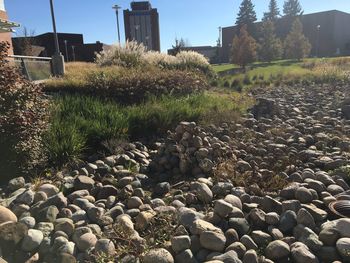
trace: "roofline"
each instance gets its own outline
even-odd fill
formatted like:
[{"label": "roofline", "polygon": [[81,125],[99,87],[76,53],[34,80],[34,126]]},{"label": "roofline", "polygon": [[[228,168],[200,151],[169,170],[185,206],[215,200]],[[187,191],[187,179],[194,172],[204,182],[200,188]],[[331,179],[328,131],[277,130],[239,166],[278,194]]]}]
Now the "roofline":
[{"label": "roofline", "polygon": [[[345,14],[350,16],[350,13],[349,13],[342,11],[334,9],[332,10],[322,11],[314,13],[310,13],[301,15],[301,17],[313,15],[318,15],[324,13],[340,13]],[[238,25],[231,25],[233,26],[222,27],[222,30],[227,29],[233,28],[237,26]],[[260,23],[263,21],[256,21],[258,22],[254,22],[256,23]],[[285,17],[283,16],[281,17],[278,18],[281,19]]]},{"label": "roofline", "polygon": [[[83,36],[83,34],[79,33],[69,33],[63,32],[65,33],[61,32],[57,32],[57,35],[63,34],[68,35],[78,35]],[[43,33],[35,36],[36,37],[46,35],[50,35],[55,33],[53,32],[45,32],[47,33]]]}]

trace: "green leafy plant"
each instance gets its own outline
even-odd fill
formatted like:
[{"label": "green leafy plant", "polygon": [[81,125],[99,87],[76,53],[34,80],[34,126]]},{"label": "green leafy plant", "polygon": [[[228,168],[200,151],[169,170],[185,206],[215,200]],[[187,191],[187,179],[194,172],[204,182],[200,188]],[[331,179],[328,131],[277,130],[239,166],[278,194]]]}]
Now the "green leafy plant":
[{"label": "green leafy plant", "polygon": [[37,168],[43,164],[45,160],[42,149],[41,135],[47,126],[48,110],[48,101],[42,92],[41,87],[28,81],[21,76],[16,68],[10,66],[6,58],[9,45],[0,41],[0,150],[0,167],[5,171],[15,176],[22,172],[30,172],[31,169]]}]

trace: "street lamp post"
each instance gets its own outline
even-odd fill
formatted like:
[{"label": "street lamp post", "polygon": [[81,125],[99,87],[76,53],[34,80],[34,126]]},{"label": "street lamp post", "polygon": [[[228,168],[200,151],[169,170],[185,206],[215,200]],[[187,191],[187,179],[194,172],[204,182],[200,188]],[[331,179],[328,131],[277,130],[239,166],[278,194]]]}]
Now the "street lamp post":
[{"label": "street lamp post", "polygon": [[118,41],[119,45],[121,41],[120,37],[120,33],[119,18],[119,9],[121,9],[121,7],[117,5],[114,5],[112,8],[116,10],[117,25],[118,39]]},{"label": "street lamp post", "polygon": [[76,60],[75,55],[75,47],[76,46],[72,45],[72,49],[73,61],[75,61]]},{"label": "street lamp post", "polygon": [[53,25],[54,37],[55,49],[55,53],[52,57],[52,67],[53,75],[59,77],[59,76],[63,76],[65,72],[64,59],[64,58],[60,52],[58,38],[56,27],[56,24],[54,10],[53,0],[50,0],[50,6],[52,21]]},{"label": "street lamp post", "polygon": [[319,44],[320,32],[321,26],[319,25],[317,25],[317,36],[316,51],[316,56],[318,59],[319,55]]},{"label": "street lamp post", "polygon": [[66,59],[67,63],[69,61],[68,50],[68,46],[67,45],[68,41],[66,40],[64,40],[65,47]]},{"label": "street lamp post", "polygon": [[134,26],[135,28],[135,39],[137,43],[138,41],[138,32],[140,28],[140,25],[136,25]]},{"label": "street lamp post", "polygon": [[145,40],[146,48],[149,49],[150,49],[149,44],[149,38],[151,37],[147,36],[146,35]]},{"label": "street lamp post", "polygon": [[221,26],[217,29],[219,29],[219,39],[218,46],[221,47],[222,39],[221,41],[222,37],[222,27]]},{"label": "street lamp post", "polygon": [[50,0],[51,15],[52,19],[54,35],[55,49],[55,54],[58,55],[60,54],[58,38],[56,27],[55,16],[54,11],[53,0]]}]

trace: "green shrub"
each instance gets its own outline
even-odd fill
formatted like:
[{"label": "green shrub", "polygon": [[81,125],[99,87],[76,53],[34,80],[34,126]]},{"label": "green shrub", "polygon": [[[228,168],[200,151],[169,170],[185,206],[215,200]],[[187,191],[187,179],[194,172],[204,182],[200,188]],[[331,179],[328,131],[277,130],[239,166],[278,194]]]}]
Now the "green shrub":
[{"label": "green shrub", "polygon": [[98,96],[102,98],[112,98],[120,103],[129,104],[138,103],[145,100],[149,96],[171,95],[180,96],[203,91],[209,87],[207,78],[202,74],[189,71],[175,70],[162,70],[158,68],[149,68],[145,71],[137,68],[132,68],[128,69],[119,67],[109,67],[105,68],[99,68],[87,73],[83,80],[79,81],[78,85],[74,85],[74,82],[65,79],[52,81],[47,83],[45,90],[51,92],[57,92],[76,93],[88,95]]},{"label": "green shrub", "polygon": [[219,86],[219,82],[218,79],[214,79],[210,81],[210,86],[214,87],[218,87]]},{"label": "green shrub", "polygon": [[44,162],[41,144],[41,133],[45,130],[47,122],[47,110],[48,102],[42,92],[40,87],[26,80],[18,73],[16,69],[10,66],[6,60],[7,51],[9,46],[8,43],[0,42],[0,136],[0,163],[1,171],[5,173],[9,173],[15,176],[22,171],[29,172],[29,170],[38,166]]},{"label": "green shrub", "polygon": [[229,88],[230,86],[230,84],[228,80],[225,80],[223,84],[224,87]]},{"label": "green shrub", "polygon": [[234,86],[233,89],[235,91],[239,93],[241,93],[243,91],[243,87],[240,83],[240,85]]},{"label": "green shrub", "polygon": [[243,79],[243,84],[246,85],[250,85],[252,83],[250,78],[248,74],[245,74],[244,78]]},{"label": "green shrub", "polygon": [[234,88],[241,85],[241,83],[240,79],[233,79],[232,83],[231,84],[231,88]]}]

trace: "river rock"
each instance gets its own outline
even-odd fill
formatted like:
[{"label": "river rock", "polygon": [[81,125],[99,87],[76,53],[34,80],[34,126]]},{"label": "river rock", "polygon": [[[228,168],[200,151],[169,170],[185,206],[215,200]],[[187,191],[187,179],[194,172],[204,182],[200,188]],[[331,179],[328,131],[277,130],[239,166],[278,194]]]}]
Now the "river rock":
[{"label": "river rock", "polygon": [[15,214],[12,211],[5,207],[0,205],[0,224],[7,222],[17,222],[17,218]]},{"label": "river rock", "polygon": [[44,237],[42,232],[39,230],[33,229],[29,229],[27,235],[25,236],[24,237],[21,248],[25,251],[31,252],[32,251],[39,247]]},{"label": "river rock", "polygon": [[268,244],[265,250],[266,257],[275,261],[281,259],[288,257],[289,253],[290,253],[290,249],[288,244],[280,240],[275,240]]},{"label": "river rock", "polygon": [[160,248],[158,249],[152,249],[144,255],[143,260],[144,263],[153,263],[157,262],[162,263],[174,263],[174,259],[170,253],[166,249]]}]

